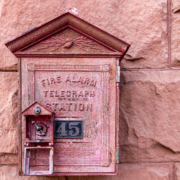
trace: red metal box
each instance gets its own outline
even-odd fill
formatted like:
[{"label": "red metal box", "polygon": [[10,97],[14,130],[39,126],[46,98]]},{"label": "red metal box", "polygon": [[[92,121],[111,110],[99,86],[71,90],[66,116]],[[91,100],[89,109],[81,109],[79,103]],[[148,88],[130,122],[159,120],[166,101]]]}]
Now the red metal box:
[{"label": "red metal box", "polygon": [[120,71],[119,63],[130,46],[129,44],[105,32],[74,15],[68,12],[58,17],[51,21],[31,30],[12,40],[5,44],[19,60],[19,89],[20,107],[21,111],[19,115],[20,126],[19,127],[20,136],[19,149],[19,170],[22,175],[47,175],[51,176],[70,175],[116,175],[119,161],[119,93]]}]

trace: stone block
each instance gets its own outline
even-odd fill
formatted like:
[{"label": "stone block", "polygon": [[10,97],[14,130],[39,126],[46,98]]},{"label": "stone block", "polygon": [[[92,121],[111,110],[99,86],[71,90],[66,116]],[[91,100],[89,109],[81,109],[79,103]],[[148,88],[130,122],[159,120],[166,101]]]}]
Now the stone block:
[{"label": "stone block", "polygon": [[1,144],[0,149],[0,153],[1,155],[9,153],[12,154],[17,154],[18,138],[17,134],[18,126],[18,120],[17,116],[18,112],[17,100],[18,102],[17,93],[17,87],[18,89],[17,80],[17,73],[15,72],[0,72],[0,85],[1,83],[0,90],[0,100],[1,98],[0,105],[1,108],[0,113],[0,140]]},{"label": "stone block", "polygon": [[180,159],[180,127],[179,115],[180,99],[180,71],[174,71],[170,70],[168,71],[123,71],[121,75],[120,109],[120,161],[122,162],[157,161],[155,162],[164,161],[177,161],[177,159]]},{"label": "stone block", "polygon": [[172,11],[173,13],[177,13],[180,9],[180,1],[178,0],[173,0],[171,1],[172,7]]},{"label": "stone block", "polygon": [[6,166],[2,165],[4,166],[0,166],[0,179],[3,180],[65,180],[65,178],[63,177],[54,177],[38,176],[19,176],[19,174],[17,166]]},{"label": "stone block", "polygon": [[173,169],[171,164],[150,164],[146,163],[148,164],[121,164],[119,167],[119,173],[118,177],[120,178],[114,177],[113,180],[119,179],[124,180],[136,180],[134,179],[141,180],[172,180],[173,176],[172,174],[173,172],[172,168]]},{"label": "stone block", "polygon": [[139,1],[127,0],[129,1],[122,1],[118,9],[119,14],[114,20],[117,26],[114,33],[128,41],[132,44],[130,48],[122,61],[122,68],[163,68],[167,67],[168,50],[167,31],[167,0],[155,1],[147,1],[143,0]]},{"label": "stone block", "polygon": [[10,154],[6,153],[8,154],[1,153],[0,156],[0,165],[4,165],[9,164],[17,165],[18,163],[18,154]]},{"label": "stone block", "polygon": [[175,163],[175,172],[174,170],[175,176],[175,180],[180,180],[180,163]]},{"label": "stone block", "polygon": [[171,57],[172,55],[171,63],[172,67],[180,67],[180,25],[179,27],[180,19],[180,2],[177,0],[172,0],[172,7],[171,24],[172,29],[171,32]]}]

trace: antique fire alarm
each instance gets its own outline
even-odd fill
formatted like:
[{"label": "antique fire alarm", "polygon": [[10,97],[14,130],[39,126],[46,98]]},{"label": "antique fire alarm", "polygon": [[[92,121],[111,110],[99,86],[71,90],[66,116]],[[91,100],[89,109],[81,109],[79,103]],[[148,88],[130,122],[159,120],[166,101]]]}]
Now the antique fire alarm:
[{"label": "antique fire alarm", "polygon": [[21,175],[71,176],[78,175],[115,175],[118,173],[119,153],[119,95],[120,67],[119,63],[127,51],[130,45],[122,40],[115,37],[74,15],[68,12],[49,22],[25,32],[20,36],[6,43],[6,45],[10,50],[18,59],[19,87],[19,100],[21,112],[19,114],[19,129],[20,133],[19,142],[19,170]]}]

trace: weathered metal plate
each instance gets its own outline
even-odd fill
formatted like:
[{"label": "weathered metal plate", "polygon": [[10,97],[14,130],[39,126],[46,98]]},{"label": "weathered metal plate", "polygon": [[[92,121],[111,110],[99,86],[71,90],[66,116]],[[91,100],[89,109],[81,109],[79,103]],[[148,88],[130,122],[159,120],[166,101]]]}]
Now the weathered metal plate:
[{"label": "weathered metal plate", "polygon": [[[36,100],[55,113],[55,122],[82,122],[83,126],[82,138],[54,138],[54,173],[58,174],[65,173],[81,172],[92,173],[98,173],[103,172],[108,173],[112,173],[116,171],[115,166],[115,119],[116,97],[116,58],[68,58],[64,59],[52,58],[23,58],[21,64],[22,74],[21,79],[22,83],[21,87],[22,95],[22,111]],[[24,122],[22,119],[22,137],[24,137]],[[73,130],[72,134],[76,132]],[[22,164],[24,161],[22,158]]]},{"label": "weathered metal plate", "polygon": [[76,138],[82,138],[83,134],[82,121],[57,121],[57,119],[54,123],[54,138],[69,138],[67,139]]}]

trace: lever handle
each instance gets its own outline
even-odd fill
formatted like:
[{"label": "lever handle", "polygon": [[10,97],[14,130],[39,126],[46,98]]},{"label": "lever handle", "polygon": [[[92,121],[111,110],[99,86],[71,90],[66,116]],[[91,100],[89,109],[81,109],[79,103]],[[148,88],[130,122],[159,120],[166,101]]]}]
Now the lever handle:
[{"label": "lever handle", "polygon": [[32,124],[34,124],[36,128],[37,131],[40,131],[42,128],[41,127],[37,125],[35,121],[32,121]]},{"label": "lever handle", "polygon": [[46,136],[46,133],[41,130],[40,129],[40,134],[41,132],[42,136]]},{"label": "lever handle", "polygon": [[42,135],[42,136],[46,136],[46,134],[47,133],[43,132],[42,127],[38,126],[35,121],[32,121],[32,124],[34,124],[36,128],[36,130],[40,132]]}]

